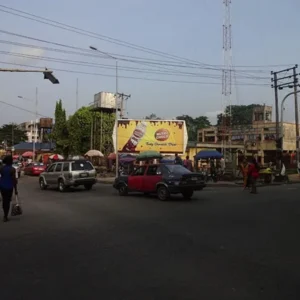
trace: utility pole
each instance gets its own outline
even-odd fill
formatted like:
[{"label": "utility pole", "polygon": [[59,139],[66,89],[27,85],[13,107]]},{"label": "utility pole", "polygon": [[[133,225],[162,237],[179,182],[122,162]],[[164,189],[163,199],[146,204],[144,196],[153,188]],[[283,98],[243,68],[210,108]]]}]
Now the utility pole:
[{"label": "utility pole", "polygon": [[[232,83],[232,37],[231,30],[232,32],[231,19],[231,0],[223,0],[224,13],[223,32],[223,58],[222,81],[222,105],[223,117],[222,115],[223,131],[224,131],[222,141],[222,150],[225,160],[227,157],[226,140],[228,137],[229,149],[229,158],[232,162],[231,151],[231,134],[232,116],[231,105]],[[229,106],[229,111],[226,110]],[[229,124],[227,123],[229,118]]]},{"label": "utility pole", "polygon": [[12,139],[11,148],[12,149],[14,145],[14,125],[12,122],[11,125],[12,129],[11,127],[12,130],[11,135],[12,133],[12,138],[11,141]]},{"label": "utility pole", "polygon": [[[272,83],[271,87],[274,88],[275,96],[275,101],[276,123],[276,144],[279,144],[280,135],[279,130],[279,113],[278,94],[278,90],[282,90],[285,88],[294,88],[294,91],[297,92],[297,85],[298,81],[297,77],[299,74],[295,73],[299,65],[295,65],[294,67],[289,68],[275,72],[272,71],[271,74],[274,77],[270,79]],[[299,124],[298,112],[298,108],[297,93],[295,93],[295,117],[296,135],[299,136],[299,129],[298,122]],[[281,143],[281,148],[276,147],[276,157],[277,167],[279,168],[281,167],[280,162],[283,149],[283,139]],[[282,78],[277,75],[282,73],[286,73]],[[296,140],[296,151],[298,148],[298,143]],[[298,150],[297,153],[297,163],[299,158],[298,157]]]},{"label": "utility pole", "polygon": [[78,84],[79,86],[78,77],[76,80],[76,112],[78,109],[79,104],[78,91]]},{"label": "utility pole", "polygon": [[293,69],[293,81],[294,91],[295,109],[295,117],[296,135],[296,156],[297,160],[296,161],[298,166],[299,160],[299,120],[298,103],[297,90],[298,80],[296,70],[298,66],[299,65],[295,65],[295,66]]},{"label": "utility pole", "polygon": [[275,100],[275,112],[276,128],[276,139],[279,139],[279,115],[278,98],[278,90],[277,81],[278,81],[277,77],[277,73],[275,73],[273,74],[274,78],[273,77],[274,84]]},{"label": "utility pole", "polygon": [[35,159],[35,154],[36,148],[37,134],[38,130],[37,123],[37,118],[38,114],[37,110],[38,104],[38,88],[36,88],[35,101],[35,113],[34,128],[34,132],[33,149],[33,155],[32,159],[34,163]]},{"label": "utility pole", "polygon": [[120,115],[120,119],[123,119],[124,115],[124,99],[125,101],[128,100],[131,96],[132,95],[127,95],[123,93],[120,93],[118,94],[120,98],[121,96],[121,102]]}]

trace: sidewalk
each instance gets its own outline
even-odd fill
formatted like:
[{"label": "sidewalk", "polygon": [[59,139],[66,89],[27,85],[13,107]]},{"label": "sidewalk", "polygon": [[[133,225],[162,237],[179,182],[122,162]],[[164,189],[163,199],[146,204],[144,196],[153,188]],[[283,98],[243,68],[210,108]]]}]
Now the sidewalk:
[{"label": "sidewalk", "polygon": [[292,175],[288,175],[290,182],[291,183],[300,183],[300,178],[298,174],[290,174]]}]

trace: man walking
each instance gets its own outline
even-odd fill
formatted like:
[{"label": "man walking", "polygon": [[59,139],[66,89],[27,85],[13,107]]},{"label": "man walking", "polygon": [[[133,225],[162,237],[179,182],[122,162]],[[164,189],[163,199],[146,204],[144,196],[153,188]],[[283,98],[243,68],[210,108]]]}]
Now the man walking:
[{"label": "man walking", "polygon": [[179,165],[183,165],[183,163],[181,157],[178,156],[178,153],[175,154],[175,159],[174,163]]},{"label": "man walking", "polygon": [[193,171],[193,167],[192,162],[189,158],[189,156],[186,156],[186,158],[183,163],[184,167],[188,169],[188,170],[192,172]]}]

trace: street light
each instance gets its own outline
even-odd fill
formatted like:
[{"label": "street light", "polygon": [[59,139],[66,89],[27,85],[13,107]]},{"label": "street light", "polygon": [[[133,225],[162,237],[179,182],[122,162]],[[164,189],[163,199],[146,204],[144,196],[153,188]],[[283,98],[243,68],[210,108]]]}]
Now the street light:
[{"label": "street light", "polygon": [[[36,88],[35,101],[35,112],[34,129],[34,138],[32,142],[33,142],[33,161],[35,161],[35,157],[36,143],[38,129],[37,126],[37,118],[38,114],[37,110],[38,106],[38,88]],[[34,102],[33,101],[33,100],[26,98],[22,96],[19,96],[17,97],[26,100]]]},{"label": "street light", "polygon": [[111,55],[105,52],[99,50],[95,47],[91,46],[89,46],[90,49],[96,51],[109,57],[115,60],[116,64],[116,86],[115,105],[116,105],[115,109],[115,113],[116,131],[116,150],[115,148],[116,154],[116,177],[118,177],[119,160],[118,153],[118,100],[117,102],[118,98],[118,58]]},{"label": "street light", "polygon": [[[284,104],[288,97],[292,95],[294,95],[300,93],[300,90],[292,92],[291,92],[286,95],[283,99],[281,103],[281,132],[282,144],[283,142],[283,120],[284,108]],[[297,135],[297,129],[296,131],[296,153],[297,165],[299,161],[299,137]],[[299,126],[299,124],[296,124],[296,126]]]}]

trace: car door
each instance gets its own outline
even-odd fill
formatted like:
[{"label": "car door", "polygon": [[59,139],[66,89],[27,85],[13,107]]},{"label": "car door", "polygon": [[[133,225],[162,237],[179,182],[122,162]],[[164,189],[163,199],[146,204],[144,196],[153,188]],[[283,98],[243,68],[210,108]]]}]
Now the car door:
[{"label": "car door", "polygon": [[63,168],[63,164],[61,163],[57,163],[54,171],[54,174],[56,182],[58,182],[58,180],[62,175]]},{"label": "car door", "polygon": [[55,175],[54,171],[56,166],[56,164],[53,164],[49,166],[49,167],[44,174],[44,178],[45,178],[48,185],[50,184],[54,184],[57,183],[57,180],[55,180]]},{"label": "car door", "polygon": [[160,167],[159,165],[149,165],[146,171],[146,173],[144,177],[143,178],[143,190],[146,192],[155,192],[156,190],[156,184],[161,181],[162,177]]},{"label": "car door", "polygon": [[139,166],[128,178],[128,186],[129,190],[136,191],[143,191],[143,180],[146,168],[146,166]]}]

